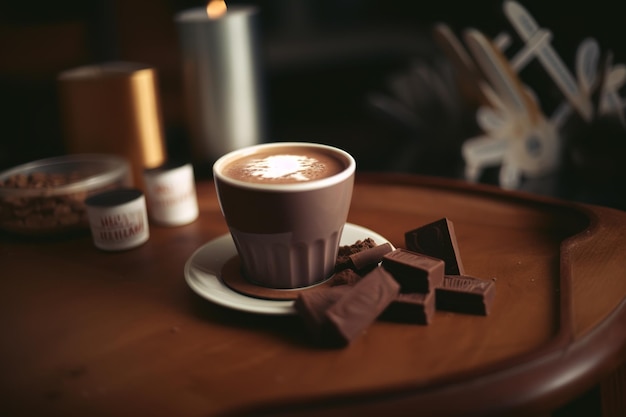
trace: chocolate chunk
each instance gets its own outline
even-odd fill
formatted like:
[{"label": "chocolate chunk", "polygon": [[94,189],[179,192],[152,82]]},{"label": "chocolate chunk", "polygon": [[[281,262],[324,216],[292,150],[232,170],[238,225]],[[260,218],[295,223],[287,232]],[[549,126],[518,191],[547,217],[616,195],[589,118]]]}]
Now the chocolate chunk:
[{"label": "chocolate chunk", "polygon": [[31,234],[45,234],[58,231],[77,229],[88,227],[88,221],[84,200],[87,192],[50,193],[53,187],[70,185],[82,179],[78,172],[66,173],[32,172],[28,174],[17,174],[9,176],[0,181],[0,188],[17,189],[29,189],[29,194],[22,197],[12,197],[0,198],[0,226],[10,231]]},{"label": "chocolate chunk", "polygon": [[349,343],[362,333],[387,307],[397,296],[399,292],[399,286],[392,276],[379,266],[369,273],[348,291],[326,311],[326,317],[334,334],[334,339],[340,344],[345,345]]},{"label": "chocolate chunk", "polygon": [[383,313],[382,318],[392,321],[427,325],[431,322],[435,312],[435,293],[432,291],[428,293],[401,293],[388,307]]},{"label": "chocolate chunk", "polygon": [[401,292],[405,293],[418,292],[425,293],[429,292],[442,283],[444,274],[444,262],[439,259],[404,249],[399,248],[384,255],[382,265],[388,272],[392,274],[401,287]]},{"label": "chocolate chunk", "polygon": [[363,270],[367,268],[374,267],[380,262],[385,254],[394,250],[390,243],[386,243],[374,247],[366,249],[350,255],[349,257],[354,267],[357,271]]},{"label": "chocolate chunk", "polygon": [[343,285],[355,285],[358,281],[362,279],[362,276],[358,274],[352,269],[344,269],[334,274],[330,281],[330,285],[331,287]]},{"label": "chocolate chunk", "polygon": [[405,233],[405,242],[406,248],[412,251],[420,253],[444,260],[445,264],[445,274],[452,275],[463,275],[464,271],[457,242],[453,224],[450,220],[444,218]]},{"label": "chocolate chunk", "polygon": [[495,295],[495,285],[494,281],[459,275],[445,275],[442,284],[435,289],[436,307],[439,310],[443,310],[469,314],[484,315],[488,315],[491,309]]},{"label": "chocolate chunk", "polygon": [[359,240],[351,245],[345,245],[339,247],[338,252],[337,259],[335,267],[335,271],[339,271],[351,267],[351,263],[350,256],[361,251],[371,248],[375,247],[376,245],[375,241],[371,238],[367,238],[364,240]]},{"label": "chocolate chunk", "polygon": [[299,294],[294,303],[294,307],[297,313],[303,320],[310,336],[313,341],[317,343],[321,343],[325,337],[327,330],[327,320],[325,316],[326,310],[342,296],[345,292],[352,288],[345,286],[341,287],[324,289],[325,290],[303,292]]}]

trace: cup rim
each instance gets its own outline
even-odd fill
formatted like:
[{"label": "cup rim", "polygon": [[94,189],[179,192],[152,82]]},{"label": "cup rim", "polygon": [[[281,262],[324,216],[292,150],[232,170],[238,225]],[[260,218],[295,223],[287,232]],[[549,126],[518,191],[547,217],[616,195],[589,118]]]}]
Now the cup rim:
[{"label": "cup rim", "polygon": [[[353,175],[356,169],[356,161],[349,153],[339,148],[333,146],[310,142],[270,142],[251,146],[235,150],[228,153],[219,158],[213,165],[213,173],[214,179],[235,186],[243,188],[261,191],[286,192],[306,191],[324,188],[341,182]],[[253,153],[260,149],[275,148],[277,147],[290,147],[313,148],[329,150],[338,154],[345,158],[348,163],[347,167],[339,173],[326,178],[299,183],[284,183],[278,184],[256,183],[247,182],[231,178],[222,173],[221,169],[226,163],[234,158],[239,157]]]}]

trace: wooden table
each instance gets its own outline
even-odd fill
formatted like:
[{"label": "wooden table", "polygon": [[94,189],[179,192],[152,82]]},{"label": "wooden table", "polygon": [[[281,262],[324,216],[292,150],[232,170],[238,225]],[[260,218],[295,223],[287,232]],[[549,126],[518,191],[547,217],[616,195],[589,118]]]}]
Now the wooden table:
[{"label": "wooden table", "polygon": [[349,221],[378,232],[401,248],[405,231],[446,216],[454,222],[467,275],[496,280],[497,295],[492,313],[487,317],[438,312],[429,326],[377,321],[346,349],[320,349],[309,342],[297,316],[258,315],[221,307],[197,295],[187,286],[182,268],[197,248],[227,232],[211,181],[198,183],[200,218],[190,225],[174,228],[151,226],[151,238],[144,246],[123,252],[108,253],[95,249],[88,235],[56,240],[32,241],[0,237],[0,321],[3,341],[0,345],[0,416],[195,416],[251,414],[284,415],[509,415],[546,412],[567,402],[607,377],[624,362],[626,347],[626,213],[612,209],[569,203],[446,180],[394,175],[358,175]]}]

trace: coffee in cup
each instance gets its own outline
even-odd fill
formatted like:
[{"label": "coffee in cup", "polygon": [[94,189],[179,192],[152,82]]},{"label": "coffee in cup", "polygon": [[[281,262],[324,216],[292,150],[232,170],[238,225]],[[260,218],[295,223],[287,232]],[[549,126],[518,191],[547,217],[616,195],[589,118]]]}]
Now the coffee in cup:
[{"label": "coffee in cup", "polygon": [[330,146],[310,143],[287,142],[258,145],[234,151],[223,156],[212,167],[220,205],[242,263],[243,272],[249,280],[263,286],[274,288],[296,288],[308,286],[324,281],[332,275],[340,239],[350,206],[356,165],[354,159],[344,151]]}]

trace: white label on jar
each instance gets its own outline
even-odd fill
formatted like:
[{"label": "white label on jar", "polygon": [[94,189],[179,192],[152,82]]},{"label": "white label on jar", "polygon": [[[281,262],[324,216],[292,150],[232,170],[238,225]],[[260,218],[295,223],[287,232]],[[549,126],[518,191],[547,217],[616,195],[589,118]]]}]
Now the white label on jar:
[{"label": "white label on jar", "polygon": [[169,170],[149,170],[144,173],[144,181],[146,185],[150,217],[156,222],[166,225],[181,225],[189,223],[195,220],[198,215],[198,207],[192,165],[188,164],[177,168]]},{"label": "white label on jar", "polygon": [[142,195],[134,200],[124,204],[108,207],[87,207],[89,219],[93,240],[96,247],[105,250],[122,250],[135,247],[147,241],[149,237],[149,228],[145,200],[144,196]]},{"label": "white label on jar", "polygon": [[133,238],[137,235],[142,234],[145,230],[146,225],[141,211],[135,211],[137,212],[123,213],[100,217],[100,227],[98,235],[99,239],[104,242],[121,242]]}]

